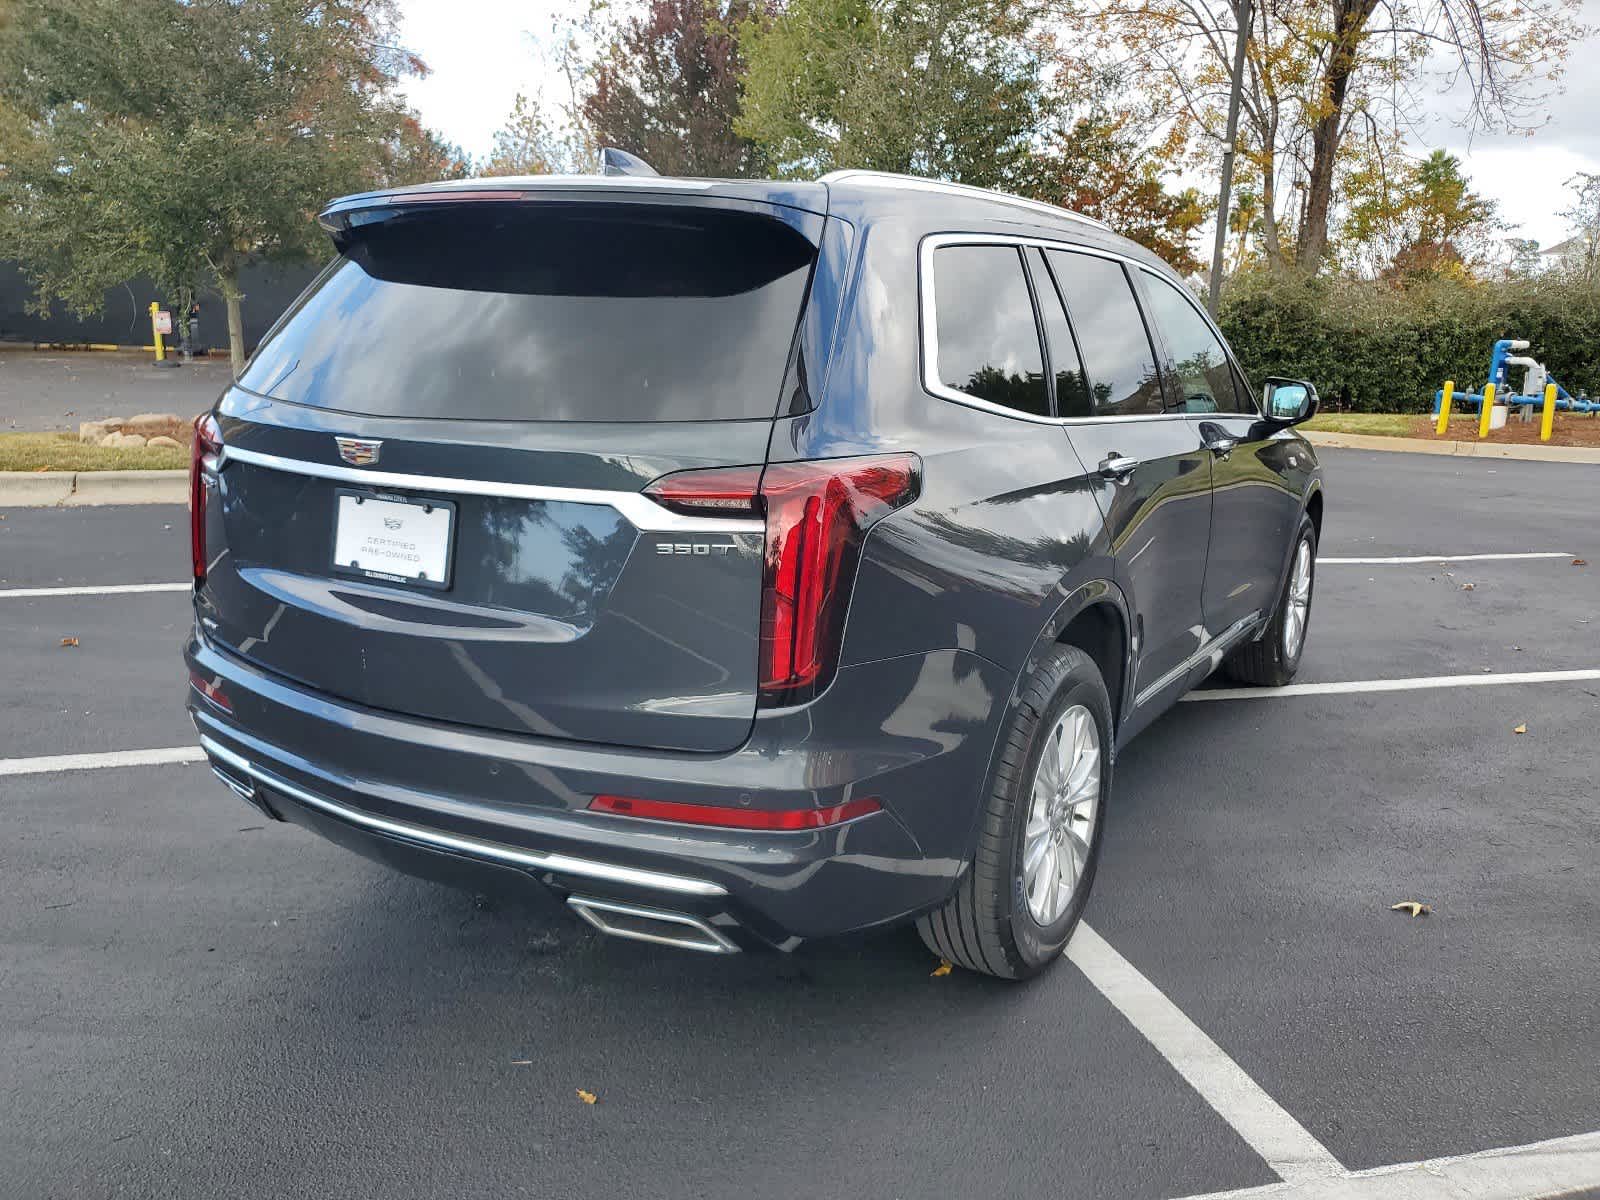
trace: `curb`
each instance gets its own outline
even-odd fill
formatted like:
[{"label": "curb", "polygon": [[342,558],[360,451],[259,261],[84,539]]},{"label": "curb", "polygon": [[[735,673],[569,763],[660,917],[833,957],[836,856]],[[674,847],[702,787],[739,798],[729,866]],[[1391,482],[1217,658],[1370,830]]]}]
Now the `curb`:
[{"label": "curb", "polygon": [[1316,446],[1425,454],[1440,456],[1457,456],[1569,463],[1600,464],[1600,448],[1536,445],[1450,440],[1437,440],[1303,430],[1301,434]]},{"label": "curb", "polygon": [[183,470],[125,470],[121,471],[51,472],[0,472],[0,507],[45,507],[162,504],[186,504],[188,500],[188,472]]}]

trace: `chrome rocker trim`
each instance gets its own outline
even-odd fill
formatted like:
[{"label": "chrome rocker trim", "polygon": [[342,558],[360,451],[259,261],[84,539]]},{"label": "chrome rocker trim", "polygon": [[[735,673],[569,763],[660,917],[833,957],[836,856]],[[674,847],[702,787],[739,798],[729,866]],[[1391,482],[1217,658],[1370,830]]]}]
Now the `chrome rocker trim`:
[{"label": "chrome rocker trim", "polygon": [[352,825],[449,852],[463,854],[516,867],[636,886],[681,895],[711,897],[726,895],[726,889],[714,882],[558,854],[531,851],[460,835],[450,834],[370,814],[300,788],[258,767],[243,756],[201,734],[200,745],[210,755],[264,787],[283,794],[304,805]]}]

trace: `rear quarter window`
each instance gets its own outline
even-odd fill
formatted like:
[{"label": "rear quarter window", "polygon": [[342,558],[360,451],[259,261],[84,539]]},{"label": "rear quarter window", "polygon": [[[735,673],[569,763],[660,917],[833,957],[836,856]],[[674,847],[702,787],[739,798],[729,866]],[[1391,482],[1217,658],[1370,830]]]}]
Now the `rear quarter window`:
[{"label": "rear quarter window", "polygon": [[254,356],[239,382],[249,390],[294,403],[371,415],[525,421],[690,421],[771,418],[777,409],[792,340],[805,300],[815,249],[797,230],[771,216],[709,207],[572,204],[516,205],[485,202],[416,212],[393,210],[356,229],[339,260],[322,275]]}]

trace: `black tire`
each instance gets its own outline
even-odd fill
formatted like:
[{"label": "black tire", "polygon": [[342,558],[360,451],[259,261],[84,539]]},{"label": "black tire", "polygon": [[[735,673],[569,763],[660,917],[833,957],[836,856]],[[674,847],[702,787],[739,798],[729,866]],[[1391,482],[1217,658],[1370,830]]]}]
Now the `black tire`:
[{"label": "black tire", "polygon": [[[1044,655],[1022,694],[999,745],[999,758],[982,812],[974,861],[952,896],[942,907],[918,919],[917,929],[927,947],[935,954],[969,970],[1011,980],[1030,978],[1059,958],[1079,920],[1092,885],[1103,836],[1114,761],[1111,712],[1106,686],[1093,660],[1077,647],[1057,646]],[[1082,705],[1092,714],[1100,737],[1101,761],[1099,803],[1080,880],[1065,910],[1047,926],[1039,925],[1030,911],[1023,885],[1022,854],[1032,783],[1046,741],[1058,718],[1070,705]]]},{"label": "black tire", "polygon": [[1309,632],[1310,607],[1314,592],[1317,532],[1308,516],[1302,515],[1294,550],[1297,556],[1303,543],[1309,546],[1310,576],[1304,627],[1292,655],[1285,648],[1285,625],[1287,621],[1292,583],[1294,558],[1284,580],[1281,593],[1271,621],[1261,636],[1240,646],[1224,662],[1223,671],[1232,681],[1255,686],[1284,686],[1292,680],[1298,668]]}]

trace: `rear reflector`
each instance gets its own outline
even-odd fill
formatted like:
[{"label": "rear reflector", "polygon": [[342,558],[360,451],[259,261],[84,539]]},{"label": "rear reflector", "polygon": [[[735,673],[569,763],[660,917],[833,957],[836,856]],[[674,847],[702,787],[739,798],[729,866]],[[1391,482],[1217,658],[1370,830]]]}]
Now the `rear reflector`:
[{"label": "rear reflector", "polygon": [[831,680],[838,661],[849,598],[866,533],[879,518],[917,498],[920,486],[920,461],[913,453],[808,461],[678,472],[657,479],[643,491],[670,510],[690,515],[765,517],[765,547],[760,622],[758,703],[765,708],[803,703],[821,692]]},{"label": "rear reflector", "polygon": [[209,702],[226,712],[232,712],[231,704],[219,682],[208,680],[197,672],[191,670],[190,677],[191,686],[203,696]]},{"label": "rear reflector", "polygon": [[660,801],[606,794],[594,796],[588,807],[592,811],[645,819],[714,827],[777,831],[804,831],[835,825],[882,810],[881,802],[875,797],[860,798],[826,808],[779,810],[736,809],[722,806]]}]

